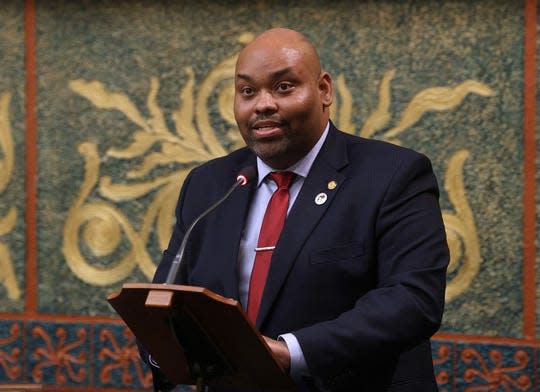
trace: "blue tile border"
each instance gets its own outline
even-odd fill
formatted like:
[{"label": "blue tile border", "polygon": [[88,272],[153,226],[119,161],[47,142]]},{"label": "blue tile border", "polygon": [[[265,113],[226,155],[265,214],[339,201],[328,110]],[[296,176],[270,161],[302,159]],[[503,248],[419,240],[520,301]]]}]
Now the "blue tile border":
[{"label": "blue tile border", "polygon": [[11,382],[17,382],[22,381],[24,364],[23,363],[24,358],[25,358],[23,350],[23,323],[19,321],[0,321],[0,384],[2,381]]},{"label": "blue tile border", "polygon": [[457,338],[455,340],[437,339],[432,340],[432,351],[434,368],[440,392],[461,391],[471,392],[478,391],[506,392],[511,391],[538,391],[538,371],[537,367],[540,360],[539,342],[507,343],[497,343],[475,342],[472,337],[464,341]]},{"label": "blue tile border", "polygon": [[435,375],[439,389],[439,392],[448,392],[452,390],[453,379],[454,379],[453,367],[455,351],[455,346],[453,342],[449,341],[432,341],[432,352]]},{"label": "blue tile border", "polygon": [[0,385],[8,383],[15,384],[34,383],[63,386],[92,387],[93,391],[110,388],[136,390],[149,390],[151,386],[151,373],[140,360],[134,338],[131,332],[122,323],[95,323],[91,322],[0,320]]},{"label": "blue tile border", "polygon": [[73,386],[89,385],[90,377],[91,350],[90,339],[90,325],[79,323],[31,322],[26,331],[28,345],[26,349],[27,367],[26,379],[36,383]]},{"label": "blue tile border", "polygon": [[94,375],[95,385],[99,387],[114,387],[118,388],[128,385],[134,388],[146,388],[151,387],[152,383],[151,374],[140,359],[134,336],[126,326],[119,324],[96,324],[94,337],[95,347]]},{"label": "blue tile border", "polygon": [[458,391],[464,390],[478,391],[482,390],[497,391],[535,391],[537,380],[535,355],[537,350],[532,347],[517,345],[488,344],[472,343],[467,344],[459,343],[456,348],[456,377],[455,384]]},{"label": "blue tile border", "polygon": [[[147,391],[151,390],[151,374],[140,360],[134,337],[130,331],[120,322],[46,321],[0,320],[0,383],[39,383],[51,385],[90,387],[94,391],[112,389],[116,391],[124,389]],[[475,391],[536,391],[538,387],[537,365],[540,361],[540,341],[500,343],[486,343],[484,338],[467,337],[464,341],[459,338],[436,338],[432,339],[432,350],[434,369],[440,392]],[[192,391],[191,387],[185,386],[179,390]]]}]

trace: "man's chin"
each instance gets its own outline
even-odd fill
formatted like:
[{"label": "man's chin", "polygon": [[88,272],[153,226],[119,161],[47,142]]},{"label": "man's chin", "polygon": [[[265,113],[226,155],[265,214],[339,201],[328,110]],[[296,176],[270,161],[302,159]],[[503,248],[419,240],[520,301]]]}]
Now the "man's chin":
[{"label": "man's chin", "polygon": [[265,163],[271,167],[275,169],[283,170],[295,163],[291,159],[292,157],[286,145],[280,144],[276,145],[272,144],[265,144],[255,143],[251,148],[254,153]]}]

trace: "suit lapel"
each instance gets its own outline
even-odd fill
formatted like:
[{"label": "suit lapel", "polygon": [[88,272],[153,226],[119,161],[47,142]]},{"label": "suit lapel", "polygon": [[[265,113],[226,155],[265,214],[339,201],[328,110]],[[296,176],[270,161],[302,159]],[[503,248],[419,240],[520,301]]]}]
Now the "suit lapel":
[{"label": "suit lapel", "polygon": [[[274,253],[257,320],[257,327],[261,326],[286,279],[303,245],[319,221],[328,210],[346,176],[339,171],[347,164],[347,152],[344,138],[340,136],[332,124],[331,128],[324,145],[315,161],[289,214]],[[314,201],[318,195],[325,195],[326,200],[321,204]],[[328,183],[335,180],[336,186],[332,190]]]}]

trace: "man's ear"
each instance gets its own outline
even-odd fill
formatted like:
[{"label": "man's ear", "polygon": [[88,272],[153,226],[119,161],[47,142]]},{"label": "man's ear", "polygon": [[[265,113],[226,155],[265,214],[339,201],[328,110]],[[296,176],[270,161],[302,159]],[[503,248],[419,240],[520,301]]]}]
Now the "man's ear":
[{"label": "man's ear", "polygon": [[333,87],[331,75],[326,72],[322,72],[320,76],[318,85],[319,91],[323,105],[323,107],[328,107],[332,104],[333,100]]}]

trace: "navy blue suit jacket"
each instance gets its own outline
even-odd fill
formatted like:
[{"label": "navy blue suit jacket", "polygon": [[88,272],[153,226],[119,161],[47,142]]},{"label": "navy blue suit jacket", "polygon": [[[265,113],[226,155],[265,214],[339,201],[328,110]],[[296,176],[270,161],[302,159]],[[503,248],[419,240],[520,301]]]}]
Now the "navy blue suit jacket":
[{"label": "navy blue suit jacket", "polygon": [[[328,136],[289,214],[274,253],[256,325],[262,334],[274,338],[283,333],[293,332],[300,343],[311,374],[330,390],[369,391],[436,391],[429,338],[439,329],[444,305],[445,276],[449,255],[438,199],[438,187],[430,162],[425,156],[408,149],[378,141],[365,139],[342,133],[331,124]],[[254,180],[251,185],[237,189],[223,205],[200,222],[189,241],[178,283],[205,287],[223,296],[239,299],[237,257],[241,236],[254,188]],[[178,249],[185,230],[194,219],[224,194],[235,181],[238,171],[246,166],[256,166],[256,157],[249,149],[243,148],[225,157],[213,160],[193,170],[185,180],[176,211],[176,222],[171,240],[155,275],[154,282],[164,282],[172,260]],[[298,390],[318,390],[307,378]],[[314,200],[319,193],[327,194],[327,201],[319,206]],[[338,184],[333,190],[327,186],[331,180]]]}]

